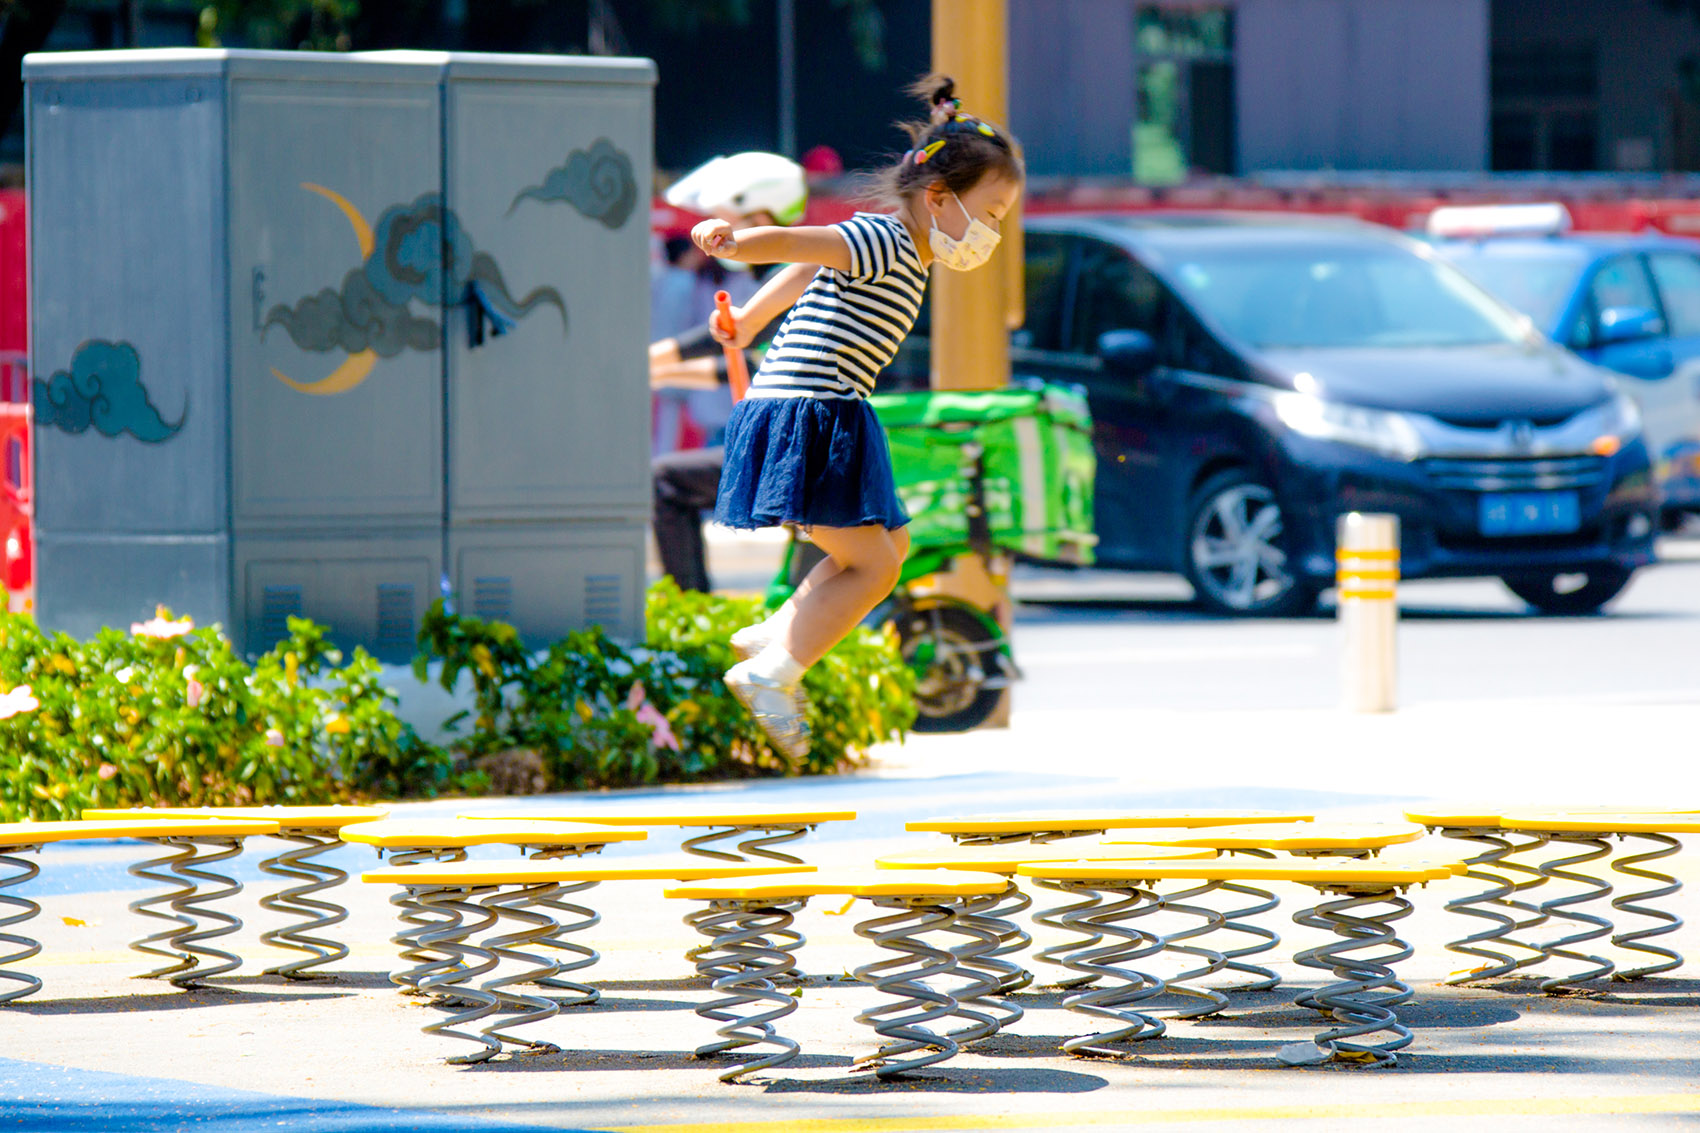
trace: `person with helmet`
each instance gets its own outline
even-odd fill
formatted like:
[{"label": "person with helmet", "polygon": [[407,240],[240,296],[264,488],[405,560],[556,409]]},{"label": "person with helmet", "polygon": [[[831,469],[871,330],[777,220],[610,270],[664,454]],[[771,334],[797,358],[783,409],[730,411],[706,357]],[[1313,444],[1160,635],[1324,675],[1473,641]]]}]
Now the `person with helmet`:
[{"label": "person with helmet", "polygon": [[[748,152],[713,158],[672,185],[663,195],[668,205],[731,223],[737,229],[765,225],[793,225],[802,219],[807,203],[807,185],[803,168],[778,154]],[[715,505],[724,454],[722,446],[667,453],[652,460],[653,527],[663,571],[673,577],[682,590],[710,590],[701,524],[703,511]],[[706,319],[697,328],[652,343],[649,354],[651,388],[706,390],[725,388],[728,381],[723,347],[713,339]],[[800,296],[814,270],[806,264],[801,270],[779,269],[794,276],[795,292]],[[751,266],[751,288],[764,279],[772,265]]]}]

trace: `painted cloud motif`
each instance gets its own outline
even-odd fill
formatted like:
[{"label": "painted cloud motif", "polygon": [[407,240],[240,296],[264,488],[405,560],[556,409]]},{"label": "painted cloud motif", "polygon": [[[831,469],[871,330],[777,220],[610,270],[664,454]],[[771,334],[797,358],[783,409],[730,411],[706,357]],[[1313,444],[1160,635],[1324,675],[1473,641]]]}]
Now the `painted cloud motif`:
[{"label": "painted cloud motif", "polygon": [[623,227],[637,203],[638,192],[630,158],[603,137],[592,144],[589,150],[575,150],[570,153],[565,164],[550,170],[544,177],[542,184],[527,188],[517,195],[509,210],[510,215],[522,200],[530,198],[545,202],[564,201],[586,216],[612,229]]},{"label": "painted cloud motif", "polygon": [[32,405],[37,427],[54,427],[75,435],[91,429],[112,439],[126,432],[147,443],[159,443],[171,438],[182,428],[187,415],[187,403],[175,423],[166,422],[141,381],[139,356],[131,343],[89,339],[74,351],[69,369],[55,372],[47,380],[35,379],[32,383]]}]

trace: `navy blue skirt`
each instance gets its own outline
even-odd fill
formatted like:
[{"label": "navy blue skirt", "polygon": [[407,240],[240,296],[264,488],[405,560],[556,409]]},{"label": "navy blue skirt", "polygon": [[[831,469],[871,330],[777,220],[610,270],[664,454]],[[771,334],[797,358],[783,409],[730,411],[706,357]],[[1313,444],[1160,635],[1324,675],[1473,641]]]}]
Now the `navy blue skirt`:
[{"label": "navy blue skirt", "polygon": [[715,521],[730,528],[753,529],[788,524],[845,528],[876,525],[895,530],[911,521],[898,498],[885,432],[865,399],[745,398],[735,406],[725,431],[725,457],[715,511]]}]

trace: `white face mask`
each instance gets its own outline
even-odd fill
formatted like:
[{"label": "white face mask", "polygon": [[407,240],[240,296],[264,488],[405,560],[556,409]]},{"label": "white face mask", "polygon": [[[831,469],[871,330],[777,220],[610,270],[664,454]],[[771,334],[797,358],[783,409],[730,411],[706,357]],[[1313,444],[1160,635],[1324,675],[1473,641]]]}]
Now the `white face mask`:
[{"label": "white face mask", "polygon": [[968,212],[953,192],[951,196],[969,222],[962,239],[953,238],[939,228],[936,215],[932,219],[928,241],[937,261],[948,269],[959,271],[971,270],[985,263],[999,244],[1001,234]]}]

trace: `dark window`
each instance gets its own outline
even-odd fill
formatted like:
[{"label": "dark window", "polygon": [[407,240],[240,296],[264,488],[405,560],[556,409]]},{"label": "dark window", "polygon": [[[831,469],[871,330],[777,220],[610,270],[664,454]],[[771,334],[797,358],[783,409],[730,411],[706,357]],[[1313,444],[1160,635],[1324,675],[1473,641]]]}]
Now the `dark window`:
[{"label": "dark window", "polygon": [[1012,338],[1014,346],[1043,351],[1059,351],[1062,347],[1062,314],[1067,286],[1069,255],[1073,240],[1055,233],[1025,233],[1025,322]]},{"label": "dark window", "polygon": [[1231,174],[1235,171],[1234,54],[1233,10],[1227,5],[1192,5],[1185,8],[1146,3],[1136,7],[1135,66],[1134,179],[1147,185],[1181,183],[1193,172]]},{"label": "dark window", "polygon": [[1066,349],[1089,354],[1095,353],[1098,337],[1109,330],[1134,329],[1145,331],[1160,345],[1164,342],[1168,304],[1168,294],[1155,276],[1120,248],[1091,240],[1084,244],[1081,251],[1077,300]]},{"label": "dark window", "polygon": [[1649,258],[1650,269],[1657,283],[1670,335],[1677,337],[1700,336],[1700,258],[1686,253],[1654,253]]},{"label": "dark window", "polygon": [[1547,43],[1494,49],[1490,62],[1492,168],[1499,171],[1588,170],[1598,168],[1599,74],[1598,52],[1593,45]]},{"label": "dark window", "polygon": [[1243,368],[1189,312],[1178,310],[1171,339],[1173,349],[1163,349],[1160,355],[1166,363],[1185,370],[1221,376],[1241,376]]},{"label": "dark window", "polygon": [[1595,344],[1599,316],[1602,311],[1615,308],[1635,308],[1654,311],[1659,310],[1651,279],[1639,256],[1626,254],[1612,258],[1599,267],[1589,285],[1587,300],[1575,326],[1568,338],[1571,345],[1578,348],[1587,348]]}]

